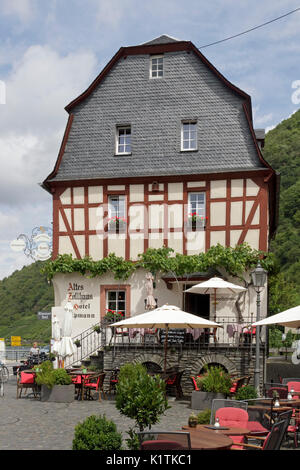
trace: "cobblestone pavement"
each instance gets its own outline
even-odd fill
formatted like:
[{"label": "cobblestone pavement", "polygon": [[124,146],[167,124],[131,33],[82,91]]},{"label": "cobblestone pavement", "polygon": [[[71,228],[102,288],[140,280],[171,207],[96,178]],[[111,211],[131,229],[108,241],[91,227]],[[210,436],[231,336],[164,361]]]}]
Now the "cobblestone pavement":
[{"label": "cobblestone pavement", "polygon": [[[118,430],[127,438],[126,432],[135,422],[121,415],[116,408],[114,399],[104,400],[100,402],[96,399],[92,401],[75,401],[70,404],[41,402],[28,394],[32,391],[27,389],[27,396],[16,398],[16,376],[10,376],[8,383],[4,384],[4,397],[0,397],[0,450],[71,450],[75,427],[77,423],[82,422],[87,416],[104,414],[115,422]],[[159,424],[159,429],[180,429],[181,425],[186,424],[191,411],[189,402],[173,401],[171,396],[169,403],[171,407],[162,418]]]},{"label": "cobblestone pavement", "polygon": [[[71,404],[42,402],[29,394],[31,390],[27,390],[27,394],[18,399],[16,397],[16,377],[11,374],[8,383],[4,384],[4,396],[0,398],[0,450],[71,450],[75,426],[89,416],[94,415],[104,415],[115,422],[118,431],[124,435],[124,445],[128,429],[134,425],[133,421],[121,415],[115,407],[115,402],[113,397],[100,402],[96,399],[92,401],[75,401]],[[188,418],[192,411],[188,400],[177,401],[170,397],[169,401],[170,409],[161,417],[161,421],[153,429],[175,430],[180,429],[182,425],[187,424]],[[294,449],[293,443],[288,446],[284,445],[281,449]]]}]

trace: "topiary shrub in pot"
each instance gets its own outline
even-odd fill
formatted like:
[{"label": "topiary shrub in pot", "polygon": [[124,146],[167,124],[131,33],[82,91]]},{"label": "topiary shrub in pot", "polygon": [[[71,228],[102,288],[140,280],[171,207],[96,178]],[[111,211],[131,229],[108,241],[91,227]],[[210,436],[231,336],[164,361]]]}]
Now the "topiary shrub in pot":
[{"label": "topiary shrub in pot", "polygon": [[234,399],[242,401],[245,400],[249,400],[258,398],[258,395],[256,389],[252,386],[250,385],[246,385],[240,388],[239,388],[234,397]]},{"label": "topiary shrub in pot", "polygon": [[116,408],[124,415],[136,421],[135,425],[128,431],[129,439],[125,440],[130,450],[138,450],[140,445],[138,438],[137,431],[143,431],[147,428],[151,429],[151,426],[159,422],[161,415],[170,407],[166,398],[165,391],[165,381],[161,379],[158,375],[154,376],[150,376],[147,372],[146,368],[141,364],[126,364],[121,367],[116,388]]},{"label": "topiary shrub in pot", "polygon": [[76,425],[74,437],[72,444],[72,450],[102,450],[106,451],[115,450],[122,450],[122,437],[121,433],[118,433],[115,423],[104,416],[98,416],[92,415],[84,420],[83,422]]}]

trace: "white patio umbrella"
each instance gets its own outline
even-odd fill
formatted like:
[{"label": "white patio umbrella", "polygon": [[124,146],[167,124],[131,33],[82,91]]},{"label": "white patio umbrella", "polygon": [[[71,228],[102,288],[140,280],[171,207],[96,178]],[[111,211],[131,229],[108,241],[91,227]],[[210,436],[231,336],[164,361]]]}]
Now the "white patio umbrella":
[{"label": "white patio umbrella", "polygon": [[216,319],[216,302],[217,304],[216,298],[217,292],[220,294],[227,294],[230,292],[237,294],[247,290],[246,288],[238,285],[233,284],[220,278],[216,276],[206,281],[204,281],[184,291],[188,293],[203,294],[214,294],[214,304],[215,306],[214,319]]},{"label": "white patio umbrella", "polygon": [[55,314],[54,316],[52,326],[52,340],[53,338],[52,351],[53,353],[58,355],[59,353],[60,341],[61,339],[60,324],[58,319]]},{"label": "white patio umbrella", "polygon": [[147,310],[151,310],[155,308],[156,307],[156,303],[155,299],[153,295],[153,282],[154,278],[151,272],[148,272],[146,275],[146,287],[147,295],[146,304],[146,308]]},{"label": "white patio umbrella", "polygon": [[183,311],[176,306],[168,305],[164,305],[153,310],[118,322],[111,325],[111,326],[123,328],[161,328],[166,329],[165,341],[164,346],[165,351],[164,366],[164,371],[166,371],[167,345],[168,341],[168,335],[169,329],[200,328],[213,328],[222,327],[222,326],[214,322]]},{"label": "white patio umbrella", "polygon": [[73,308],[72,303],[68,301],[64,308],[65,312],[63,323],[62,332],[62,337],[59,344],[58,349],[58,354],[63,361],[68,357],[72,356],[76,352],[76,348],[71,337],[72,331],[72,324]]},{"label": "white patio umbrella", "polygon": [[300,328],[300,305],[298,306],[297,306],[277,314],[271,316],[259,321],[255,323],[253,323],[253,326],[259,326],[276,324],[292,328]]}]

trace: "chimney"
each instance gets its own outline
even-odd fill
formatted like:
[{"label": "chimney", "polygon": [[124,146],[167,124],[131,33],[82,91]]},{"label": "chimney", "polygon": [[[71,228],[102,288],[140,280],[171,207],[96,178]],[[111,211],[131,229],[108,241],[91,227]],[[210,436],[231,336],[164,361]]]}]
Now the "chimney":
[{"label": "chimney", "polygon": [[254,129],[255,134],[258,145],[261,151],[264,147],[265,139],[265,129]]}]

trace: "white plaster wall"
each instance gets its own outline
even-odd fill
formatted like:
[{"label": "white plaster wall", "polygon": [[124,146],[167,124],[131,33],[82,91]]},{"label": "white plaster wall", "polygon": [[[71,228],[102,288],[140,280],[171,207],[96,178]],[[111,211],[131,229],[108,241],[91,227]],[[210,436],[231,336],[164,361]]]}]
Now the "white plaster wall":
[{"label": "white plaster wall", "polygon": [[214,181],[211,181],[210,197],[211,199],[214,198],[225,198],[226,196],[226,180],[218,180]]},{"label": "white plaster wall", "polygon": [[[75,298],[71,300],[72,304],[78,306],[74,310],[74,314],[72,336],[76,336],[86,329],[100,321],[100,285],[116,285],[121,290],[123,285],[131,285],[131,308],[130,315],[132,316],[145,312],[144,301],[147,295],[145,285],[146,270],[140,269],[134,273],[131,277],[123,282],[115,280],[111,274],[107,274],[103,276],[94,278],[88,278],[77,273],[65,274],[56,274],[53,280],[54,291],[55,295],[55,307],[62,307],[66,304],[69,285],[75,285],[82,286],[82,289],[72,291],[73,294],[79,293],[91,297],[86,300],[80,300]],[[154,290],[154,297],[158,299],[158,305],[161,306],[165,304],[174,305],[184,309],[184,295],[183,293],[185,284],[179,283],[174,279],[172,290],[168,289],[165,282],[158,276],[156,280],[156,287]],[[238,314],[235,304],[238,295],[231,293],[227,294],[217,293],[216,317],[216,321],[222,323],[225,321],[229,324],[236,324],[238,319]],[[242,313],[242,320],[240,325],[248,324],[251,317],[255,322],[256,318],[256,304],[257,296],[251,285],[241,299],[240,305]],[[267,286],[261,291],[261,318],[266,317],[267,307]],[[218,336],[220,341],[231,340],[227,327],[218,330]],[[214,296],[210,295],[210,319],[213,319],[215,309],[214,302]],[[234,278],[225,278],[231,283],[243,285],[240,281]],[[250,273],[245,276],[248,282],[250,279]],[[265,335],[263,329],[261,334]]]}]

